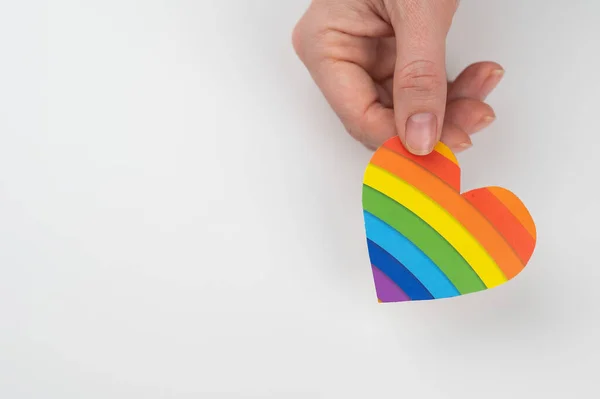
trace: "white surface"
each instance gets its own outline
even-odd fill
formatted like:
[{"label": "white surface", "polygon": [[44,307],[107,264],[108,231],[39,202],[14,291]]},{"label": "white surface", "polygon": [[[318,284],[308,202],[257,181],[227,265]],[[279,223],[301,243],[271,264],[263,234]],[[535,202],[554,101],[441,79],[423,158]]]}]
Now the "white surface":
[{"label": "white surface", "polygon": [[475,138],[473,150],[460,157],[464,172],[464,189],[500,184],[516,192],[529,207],[538,225],[539,243],[527,270],[510,284],[484,293],[450,301],[388,305],[377,305],[362,231],[361,178],[370,154],[345,134],[289,45],[291,29],[309,2],[300,0],[54,1],[3,1],[0,6],[0,362],[0,398],[353,398],[412,397],[416,398],[595,397],[599,332],[598,198],[598,123],[600,3],[593,1],[463,1],[449,39],[449,69],[453,75],[470,62],[491,58],[506,67],[506,77],[490,99],[499,120]]}]

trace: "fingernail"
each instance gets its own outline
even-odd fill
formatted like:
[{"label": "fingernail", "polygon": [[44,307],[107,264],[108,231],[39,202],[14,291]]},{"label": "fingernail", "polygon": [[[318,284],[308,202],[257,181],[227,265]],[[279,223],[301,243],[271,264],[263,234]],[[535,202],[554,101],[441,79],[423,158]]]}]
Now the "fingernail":
[{"label": "fingernail", "polygon": [[481,100],[484,100],[494,89],[498,84],[502,78],[504,74],[504,69],[493,69],[487,79],[484,82],[482,89],[482,96]]},{"label": "fingernail", "polygon": [[495,120],[495,116],[489,115],[487,115],[482,118],[473,128],[473,132],[476,132],[481,130],[489,125]]},{"label": "fingernail", "polygon": [[425,155],[430,153],[435,145],[437,134],[437,118],[431,113],[419,113],[411,116],[408,120],[406,126],[406,145],[411,152],[417,155]]},{"label": "fingernail", "polygon": [[461,152],[471,147],[472,147],[472,143],[467,142],[463,142],[463,143],[458,144],[457,148],[454,149],[454,152],[457,153]]}]

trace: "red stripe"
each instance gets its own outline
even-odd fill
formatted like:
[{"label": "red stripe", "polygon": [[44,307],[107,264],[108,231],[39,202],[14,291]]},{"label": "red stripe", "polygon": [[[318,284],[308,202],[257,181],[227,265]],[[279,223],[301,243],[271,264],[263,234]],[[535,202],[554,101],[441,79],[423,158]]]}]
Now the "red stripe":
[{"label": "red stripe", "polygon": [[515,251],[523,263],[526,264],[531,256],[535,246],[535,241],[524,226],[520,222],[514,214],[495,196],[487,188],[481,188],[462,194],[466,199],[487,218]]},{"label": "red stripe", "polygon": [[457,191],[460,192],[460,169],[457,164],[456,164],[441,154],[435,151],[425,156],[419,156],[412,154],[406,150],[400,139],[396,137],[385,142],[383,146],[397,153],[421,166],[444,181]]}]

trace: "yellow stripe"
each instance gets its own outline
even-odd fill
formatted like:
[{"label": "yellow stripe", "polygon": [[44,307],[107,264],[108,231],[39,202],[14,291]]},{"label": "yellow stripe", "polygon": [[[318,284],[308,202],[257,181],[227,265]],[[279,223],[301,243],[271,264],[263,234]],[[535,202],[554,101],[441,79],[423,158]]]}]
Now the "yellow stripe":
[{"label": "yellow stripe", "polygon": [[455,164],[458,165],[458,163],[457,159],[455,155],[452,151],[451,149],[441,142],[437,142],[439,143],[435,146],[434,150],[442,155],[448,159]]},{"label": "yellow stripe", "polygon": [[496,263],[489,255],[478,241],[452,216],[429,197],[404,181],[396,177],[383,169],[369,163],[364,178],[365,184],[393,199],[407,208],[432,227],[454,247],[477,274],[488,288],[496,287],[508,280]]}]

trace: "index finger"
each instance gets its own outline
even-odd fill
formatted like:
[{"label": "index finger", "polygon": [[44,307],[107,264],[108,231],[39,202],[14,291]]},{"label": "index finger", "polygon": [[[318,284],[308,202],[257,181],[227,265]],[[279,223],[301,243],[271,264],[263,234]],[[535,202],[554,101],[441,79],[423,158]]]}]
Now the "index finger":
[{"label": "index finger", "polygon": [[373,80],[363,68],[351,62],[327,59],[322,61],[318,67],[313,73],[313,77],[329,104],[337,114],[347,130],[354,138],[370,147],[377,147],[390,138],[396,135],[394,112],[392,108],[387,108],[380,102],[379,93]]},{"label": "index finger", "polygon": [[394,33],[390,27],[376,18],[363,0],[349,1],[343,6],[334,7],[327,1],[314,1],[296,27],[293,34],[294,48],[329,104],[336,113],[348,132],[355,138],[369,147],[379,147],[386,139],[396,136],[396,129],[393,109],[385,106],[379,93],[386,93],[373,79],[366,70],[367,66],[372,57],[370,53],[375,47],[372,39]]}]

